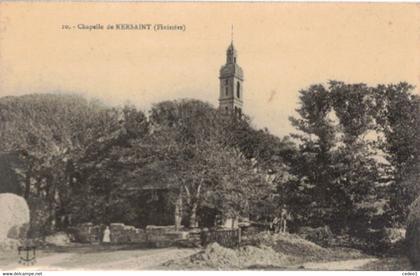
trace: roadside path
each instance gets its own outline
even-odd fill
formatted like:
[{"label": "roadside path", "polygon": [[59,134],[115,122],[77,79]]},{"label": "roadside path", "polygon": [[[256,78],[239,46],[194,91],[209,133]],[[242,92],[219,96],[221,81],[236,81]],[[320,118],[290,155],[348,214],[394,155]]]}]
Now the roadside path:
[{"label": "roadside path", "polygon": [[[25,266],[16,262],[0,268],[4,271],[33,271],[80,270],[144,270],[165,269],[161,265],[170,260],[174,260],[186,257],[196,253],[198,249],[163,248],[159,249],[135,250],[127,250],[109,251],[86,253],[55,253],[51,255],[37,258],[36,264],[32,266]],[[293,270],[297,269],[314,270],[357,270],[370,263],[379,260],[376,258],[363,258],[357,259],[327,262],[308,262],[301,265],[288,268]]]},{"label": "roadside path", "polygon": [[86,265],[77,269],[96,270],[145,270],[164,269],[160,265],[170,260],[174,260],[183,258],[191,255],[199,251],[195,249],[187,249],[167,248],[165,249],[158,249],[148,250],[134,257],[132,257],[122,260],[112,262],[102,263],[95,263],[90,265]]},{"label": "roadside path", "polygon": [[307,270],[357,270],[361,267],[371,262],[379,260],[376,258],[364,258],[362,259],[356,259],[339,261],[325,262],[310,262],[302,264],[303,268]]},{"label": "roadside path", "polygon": [[36,271],[81,270],[144,270],[163,269],[159,266],[168,261],[186,257],[197,252],[197,249],[161,248],[163,249],[133,250],[123,250],[108,252],[80,253],[55,253],[51,255],[37,258],[35,265],[26,266],[15,262],[2,267],[1,270],[6,271]]},{"label": "roadside path", "polygon": [[1,268],[1,270],[6,271],[30,271],[57,270],[65,270],[54,266],[54,264],[61,262],[69,258],[74,255],[76,254],[73,253],[56,253],[52,255],[39,258],[36,259],[36,263],[33,265],[26,266],[22,264],[19,264],[17,261]]}]

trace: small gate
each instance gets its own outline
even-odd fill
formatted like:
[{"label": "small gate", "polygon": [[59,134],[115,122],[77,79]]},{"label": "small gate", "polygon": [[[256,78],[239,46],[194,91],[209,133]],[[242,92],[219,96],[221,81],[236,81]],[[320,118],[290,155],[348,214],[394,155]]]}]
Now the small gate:
[{"label": "small gate", "polygon": [[211,243],[216,242],[221,245],[225,247],[234,248],[239,246],[241,241],[241,229],[239,228],[237,229],[227,229],[207,230],[203,230],[201,233],[201,242],[203,246],[206,246]]}]

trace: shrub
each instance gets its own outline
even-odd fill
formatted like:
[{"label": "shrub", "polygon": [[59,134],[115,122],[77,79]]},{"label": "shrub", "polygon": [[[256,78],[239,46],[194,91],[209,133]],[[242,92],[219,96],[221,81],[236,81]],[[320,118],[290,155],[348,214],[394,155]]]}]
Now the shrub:
[{"label": "shrub", "polygon": [[298,230],[298,234],[303,237],[303,238],[313,242],[322,246],[329,246],[334,237],[334,236],[329,227],[325,226],[323,227],[314,228],[310,227],[300,227]]},{"label": "shrub", "polygon": [[408,247],[408,256],[413,265],[415,269],[420,269],[420,198],[419,196],[410,207],[410,212],[408,218],[407,224],[406,239]]}]

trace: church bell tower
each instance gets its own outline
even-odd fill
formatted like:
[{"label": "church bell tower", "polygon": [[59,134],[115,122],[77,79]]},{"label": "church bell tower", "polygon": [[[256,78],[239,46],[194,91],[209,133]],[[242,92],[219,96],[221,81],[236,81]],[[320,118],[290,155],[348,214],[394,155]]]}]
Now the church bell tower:
[{"label": "church bell tower", "polygon": [[226,64],[221,67],[219,76],[220,84],[219,107],[220,111],[226,114],[233,114],[241,116],[243,107],[243,80],[244,82],[243,72],[242,68],[237,64],[237,52],[234,46],[232,41],[230,45],[227,50],[226,60]]}]

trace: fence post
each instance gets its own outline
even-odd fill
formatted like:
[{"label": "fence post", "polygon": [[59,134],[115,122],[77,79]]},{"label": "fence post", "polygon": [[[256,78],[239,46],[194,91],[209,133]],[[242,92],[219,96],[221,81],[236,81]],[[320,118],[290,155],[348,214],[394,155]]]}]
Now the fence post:
[{"label": "fence post", "polygon": [[206,228],[202,228],[200,232],[200,235],[201,243],[203,247],[207,246],[209,238],[210,233],[209,232]]},{"label": "fence post", "polygon": [[242,228],[238,227],[238,248],[240,246],[241,242],[241,229]]}]

